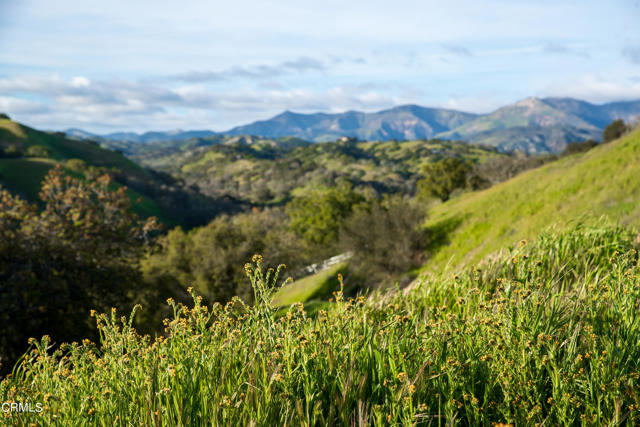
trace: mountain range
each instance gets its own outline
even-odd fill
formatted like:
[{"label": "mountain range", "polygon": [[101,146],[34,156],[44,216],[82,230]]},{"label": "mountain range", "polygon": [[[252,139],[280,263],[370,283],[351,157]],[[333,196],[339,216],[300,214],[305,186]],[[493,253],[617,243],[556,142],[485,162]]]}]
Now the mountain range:
[{"label": "mountain range", "polygon": [[572,98],[538,98],[530,97],[487,114],[476,114],[448,109],[422,107],[417,105],[406,105],[372,113],[353,111],[334,114],[321,113],[305,114],[286,111],[270,119],[235,127],[225,132],[201,131],[191,131],[149,132],[141,134],[125,132],[96,135],[77,129],[70,129],[66,131],[69,136],[81,139],[93,139],[134,143],[144,143],[205,138],[218,134],[233,135],[253,135],[270,138],[294,137],[316,142],[332,141],[344,137],[353,137],[363,140],[401,140],[437,138],[464,141],[496,147],[504,151],[522,150],[531,153],[560,152],[571,142],[591,139],[599,140],[604,127],[614,120],[635,121],[640,114],[640,100],[608,103],[599,105]]}]

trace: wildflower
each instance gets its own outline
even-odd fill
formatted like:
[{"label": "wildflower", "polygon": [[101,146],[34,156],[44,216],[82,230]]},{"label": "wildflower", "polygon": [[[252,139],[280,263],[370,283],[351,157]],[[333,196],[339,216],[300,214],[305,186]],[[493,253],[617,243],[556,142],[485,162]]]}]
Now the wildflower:
[{"label": "wildflower", "polygon": [[402,381],[406,380],[407,376],[404,372],[401,372],[397,374],[397,379],[401,381]]}]

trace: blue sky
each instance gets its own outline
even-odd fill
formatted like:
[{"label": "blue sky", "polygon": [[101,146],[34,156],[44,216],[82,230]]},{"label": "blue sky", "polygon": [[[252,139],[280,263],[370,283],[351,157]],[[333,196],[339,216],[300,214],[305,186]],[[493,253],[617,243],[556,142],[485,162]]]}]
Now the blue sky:
[{"label": "blue sky", "polygon": [[446,1],[366,0],[307,2],[278,0],[188,1],[0,0],[0,109],[25,124],[46,129],[81,128],[97,132],[124,130],[212,129],[219,131],[255,120],[266,119],[285,110],[303,112],[375,111],[409,103],[485,113],[528,96],[571,96],[597,103],[640,98],[640,1],[636,0]]}]

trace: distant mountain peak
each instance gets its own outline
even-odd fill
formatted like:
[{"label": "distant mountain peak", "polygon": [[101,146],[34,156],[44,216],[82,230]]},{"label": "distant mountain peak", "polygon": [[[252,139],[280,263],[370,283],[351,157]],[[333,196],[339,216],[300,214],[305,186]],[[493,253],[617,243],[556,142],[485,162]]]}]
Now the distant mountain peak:
[{"label": "distant mountain peak", "polygon": [[[236,127],[222,133],[230,135],[254,135],[266,138],[292,137],[315,142],[333,141],[343,137],[353,137],[362,140],[397,140],[438,138],[455,139],[494,146],[506,151],[517,149],[532,152],[545,152],[562,150],[568,142],[599,138],[604,127],[615,119],[634,120],[640,115],[640,100],[617,102],[600,105],[569,97],[528,97],[512,104],[504,106],[488,114],[475,114],[451,109],[426,107],[414,104],[406,104],[371,113],[350,110],[342,113],[302,113],[286,110],[271,118]],[[141,143],[201,138],[219,134],[211,131],[186,131],[148,132],[141,134],[122,132],[99,136],[77,129],[68,129],[77,138],[101,138],[109,140]]]},{"label": "distant mountain peak", "polygon": [[520,107],[524,107],[532,109],[547,106],[547,105],[542,99],[535,97],[529,97],[515,103],[514,106]]}]

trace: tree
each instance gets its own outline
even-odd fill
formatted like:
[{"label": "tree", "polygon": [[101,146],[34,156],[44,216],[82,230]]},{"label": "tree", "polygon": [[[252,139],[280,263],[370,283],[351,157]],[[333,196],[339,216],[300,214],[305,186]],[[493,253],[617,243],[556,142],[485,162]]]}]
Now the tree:
[{"label": "tree", "polygon": [[244,265],[256,254],[263,254],[266,265],[274,267],[281,263],[286,263],[291,273],[309,261],[304,257],[308,252],[300,240],[294,233],[286,229],[286,215],[278,209],[269,209],[261,211],[239,214],[232,216],[222,215],[206,226],[185,232],[178,228],[158,239],[158,249],[144,258],[141,265],[146,281],[153,283],[155,288],[166,289],[166,293],[174,293],[189,286],[193,287],[210,302],[225,302],[238,294],[246,300],[251,298],[252,292],[246,280]]},{"label": "tree", "polygon": [[51,156],[51,152],[48,148],[41,145],[33,145],[28,147],[25,153],[26,158],[27,157],[42,157],[47,158]]},{"label": "tree", "polygon": [[362,202],[364,198],[353,190],[350,184],[344,184],[338,187],[322,188],[293,199],[287,207],[287,212],[290,218],[290,228],[308,242],[312,244],[327,246],[335,246],[338,236],[338,232],[342,223],[351,213],[355,205]]},{"label": "tree", "polygon": [[424,231],[421,227],[425,218],[424,208],[399,195],[376,200],[369,204],[361,204],[345,222],[341,230],[341,245],[343,250],[353,252],[352,265],[361,277],[366,277],[368,281],[384,279],[399,273],[403,273],[420,263],[419,257],[421,249],[425,243],[425,236]]},{"label": "tree", "polygon": [[112,306],[128,309],[141,279],[136,264],[155,225],[153,218],[141,223],[130,210],[130,202],[123,187],[112,192],[109,177],[105,176],[93,182],[83,182],[64,175],[61,168],[51,169],[44,182],[40,196],[44,204],[43,212],[0,188],[0,322],[3,326],[3,332],[0,336],[0,357],[6,368],[25,350],[28,338],[49,334],[57,343],[94,335],[94,324],[89,316],[89,310],[108,311]]},{"label": "tree", "polygon": [[432,163],[428,163],[423,166],[422,173],[424,177],[418,183],[418,190],[423,197],[427,197],[431,196],[440,198],[443,202],[448,200],[452,192],[457,189],[465,187],[467,175],[472,169],[470,165],[462,159],[451,157]]},{"label": "tree", "polygon": [[619,119],[614,121],[605,128],[603,132],[603,143],[607,143],[617,139],[621,137],[625,133],[626,133],[628,129],[626,125],[623,120]]}]

